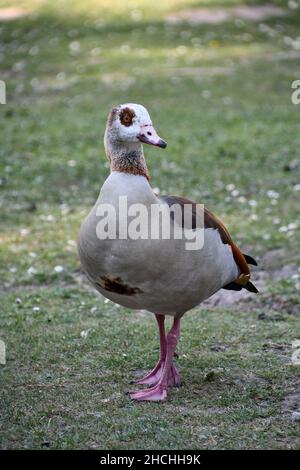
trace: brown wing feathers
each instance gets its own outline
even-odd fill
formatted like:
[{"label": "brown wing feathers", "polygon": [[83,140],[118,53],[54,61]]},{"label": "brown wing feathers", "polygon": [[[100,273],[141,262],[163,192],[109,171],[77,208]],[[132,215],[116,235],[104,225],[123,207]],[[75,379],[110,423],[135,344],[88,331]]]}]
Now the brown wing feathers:
[{"label": "brown wing feathers", "polygon": [[251,274],[246,260],[244,256],[237,246],[233,241],[228,231],[222,222],[213,214],[205,208],[204,217],[205,228],[214,228],[218,230],[220,234],[222,240],[224,244],[228,244],[231,245],[233,256],[238,266],[243,274],[247,275]]},{"label": "brown wing feathers", "polygon": [[257,265],[256,261],[250,256],[243,254],[238,247],[233,241],[228,231],[222,222],[216,216],[206,209],[205,210],[204,218],[205,222],[205,227],[211,227],[217,229],[219,232],[223,243],[231,245],[233,256],[235,261],[241,272],[238,278],[233,282],[224,286],[225,289],[236,290],[241,290],[243,287],[249,291],[257,293],[258,291],[254,285],[250,281],[250,272],[248,264],[252,264]]},{"label": "brown wing feathers", "polygon": [[[241,272],[241,273],[237,279],[224,287],[225,289],[238,290],[244,288],[252,292],[258,292],[255,286],[250,282],[250,272],[248,264],[257,265],[256,261],[251,256],[243,254],[234,242],[224,224],[215,215],[205,208],[204,211],[204,224],[205,228],[212,228],[217,229],[224,244],[229,244],[231,247],[234,259]],[[160,197],[170,206],[174,204],[178,204],[182,206],[185,204],[192,204],[193,220],[194,218],[193,228],[195,228],[196,220],[196,203],[188,199],[175,196],[162,196]],[[182,222],[184,226],[184,220]]]}]

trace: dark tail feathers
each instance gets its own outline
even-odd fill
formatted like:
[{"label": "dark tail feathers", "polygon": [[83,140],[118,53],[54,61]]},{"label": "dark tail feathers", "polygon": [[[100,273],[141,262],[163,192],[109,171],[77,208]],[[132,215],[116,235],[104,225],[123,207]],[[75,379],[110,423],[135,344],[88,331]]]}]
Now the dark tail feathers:
[{"label": "dark tail feathers", "polygon": [[259,292],[252,282],[248,281],[248,283],[247,284],[243,286],[234,282],[232,282],[224,286],[223,285],[223,289],[230,290],[239,291],[243,289],[243,288],[253,293],[257,293]]},{"label": "dark tail feathers", "polygon": [[[254,293],[258,293],[259,292],[252,282],[248,281],[246,285],[243,286],[234,282],[232,282],[222,287],[224,288],[222,289],[239,291],[244,288],[250,292]],[[249,255],[243,254],[244,257],[247,263],[253,265],[257,266],[258,265],[255,259]]]},{"label": "dark tail feathers", "polygon": [[244,257],[247,263],[248,264],[257,266],[258,264],[254,258],[249,255],[243,254]]}]

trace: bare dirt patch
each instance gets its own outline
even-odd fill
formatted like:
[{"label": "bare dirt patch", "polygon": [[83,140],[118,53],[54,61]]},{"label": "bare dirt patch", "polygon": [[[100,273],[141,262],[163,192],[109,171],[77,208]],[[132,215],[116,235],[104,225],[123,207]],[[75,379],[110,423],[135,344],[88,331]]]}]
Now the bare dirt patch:
[{"label": "bare dirt patch", "polygon": [[285,16],[285,11],[277,6],[271,5],[251,6],[241,5],[233,9],[234,13],[238,18],[246,20],[256,21],[260,21],[266,18],[270,17],[279,16]]},{"label": "bare dirt patch", "polygon": [[[298,267],[296,263],[286,263],[287,252],[283,249],[277,249],[275,250],[271,250],[265,254],[258,264],[261,269],[255,268],[251,268],[252,274],[251,280],[262,295],[266,290],[268,280],[290,279],[295,274],[299,273]],[[204,308],[220,306],[226,307],[227,305],[238,309],[242,303],[244,309],[248,303],[258,302],[260,294],[256,295],[244,289],[240,291],[229,291],[221,289],[211,297],[206,300],[201,304]],[[299,306],[285,302],[281,295],[274,295],[271,299],[271,303],[268,307],[275,310],[282,311],[293,314],[299,314]]]},{"label": "bare dirt patch", "polygon": [[0,8],[0,21],[9,21],[17,19],[27,15],[29,13],[22,8],[18,7],[11,7],[9,8]]},{"label": "bare dirt patch", "polygon": [[166,18],[167,22],[175,24],[186,20],[192,24],[219,24],[231,20],[237,19],[249,21],[261,21],[267,18],[284,16],[287,13],[283,9],[273,5],[263,5],[253,6],[242,5],[232,8],[192,8],[186,9],[170,14]]},{"label": "bare dirt patch", "polygon": [[[239,308],[240,303],[245,303],[250,302],[253,298],[254,294],[244,289],[240,291],[235,291],[225,290],[221,289],[212,296],[203,302],[202,303],[203,308],[220,306],[225,307],[234,305]],[[254,284],[260,292],[263,291],[268,275],[263,271],[258,271],[252,276],[252,280]]]},{"label": "bare dirt patch", "polygon": [[296,420],[300,422],[300,382],[299,382],[295,389],[288,395],[286,397],[283,403],[283,407],[282,408],[284,413],[290,415],[291,419]]}]

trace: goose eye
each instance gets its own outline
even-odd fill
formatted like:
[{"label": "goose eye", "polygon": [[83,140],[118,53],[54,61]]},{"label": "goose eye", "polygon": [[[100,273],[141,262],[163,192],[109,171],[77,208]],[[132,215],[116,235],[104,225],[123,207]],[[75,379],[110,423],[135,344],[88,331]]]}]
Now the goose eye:
[{"label": "goose eye", "polygon": [[133,110],[129,108],[125,108],[121,111],[120,116],[120,122],[127,127],[128,127],[133,124],[133,119],[135,116],[135,114]]}]

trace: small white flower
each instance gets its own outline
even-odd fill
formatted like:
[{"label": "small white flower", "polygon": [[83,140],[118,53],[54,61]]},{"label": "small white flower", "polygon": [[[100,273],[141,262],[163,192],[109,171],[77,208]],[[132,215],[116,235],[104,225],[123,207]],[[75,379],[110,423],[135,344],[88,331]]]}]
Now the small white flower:
[{"label": "small white flower", "polygon": [[226,96],[223,98],[223,102],[226,106],[227,105],[231,104],[231,100],[232,101],[230,97]]},{"label": "small white flower", "polygon": [[[180,55],[182,55],[186,53],[188,49],[187,48],[187,47],[183,45],[179,45],[176,49],[176,52]],[[207,90],[205,90],[205,92],[208,91],[208,92],[210,96],[210,91]]]},{"label": "small white flower", "polygon": [[12,70],[18,72],[22,71],[26,66],[26,61],[25,60],[17,62],[13,65]]},{"label": "small white flower", "polygon": [[92,329],[87,329],[89,330],[83,330],[80,332],[80,336],[84,339],[86,339],[88,335],[91,330]]},{"label": "small white flower", "polygon": [[20,229],[20,235],[23,237],[29,234],[30,232],[30,230],[26,228],[22,228],[24,229]]},{"label": "small white flower", "polygon": [[129,52],[131,48],[129,44],[125,44],[125,43],[121,45],[120,48],[121,52],[125,53]]},{"label": "small white flower", "polygon": [[40,307],[36,307],[38,306],[34,307],[33,308],[34,313],[35,312],[39,312],[40,311]]},{"label": "small white flower", "polygon": [[74,160],[69,160],[68,162],[68,166],[71,167],[75,167],[77,164],[78,163]]},{"label": "small white flower", "polygon": [[79,41],[72,41],[69,45],[70,52],[74,54],[78,53],[80,50],[80,45]]},{"label": "small white flower", "polygon": [[279,193],[273,190],[268,190],[267,192],[267,196],[272,199],[278,199],[279,197]]},{"label": "small white flower", "polygon": [[284,233],[288,231],[288,227],[286,226],[283,226],[279,227],[278,231],[281,233]]},{"label": "small white flower", "polygon": [[[96,417],[99,418],[102,416],[103,416],[104,413],[102,412],[92,412],[91,414]],[[97,447],[96,445],[95,447]]]},{"label": "small white flower", "polygon": [[293,190],[296,191],[300,191],[300,184],[297,184],[293,186]]},{"label": "small white flower", "polygon": [[292,42],[292,48],[295,50],[300,50],[300,41],[298,38]]},{"label": "small white flower", "polygon": [[96,56],[100,55],[102,51],[103,50],[99,47],[95,47],[97,48],[93,48],[90,53],[91,55],[95,57]]},{"label": "small white flower", "polygon": [[37,55],[39,52],[39,48],[36,44],[36,46],[34,46],[29,50],[29,54],[33,56]]},{"label": "small white flower", "polygon": [[236,197],[240,194],[238,190],[236,189],[234,189],[231,193],[232,196],[235,197]]},{"label": "small white flower", "polygon": [[290,46],[292,45],[293,41],[293,39],[292,38],[288,36],[284,36],[283,41],[285,45]]},{"label": "small white flower", "polygon": [[60,72],[56,75],[56,79],[59,81],[65,81],[66,79],[66,73],[64,72]]},{"label": "small white flower", "polygon": [[131,12],[131,17],[133,21],[139,21],[142,19],[142,15],[143,16],[141,11],[137,9],[136,9]]},{"label": "small white flower", "polygon": [[295,0],[289,0],[288,3],[288,7],[289,9],[293,9],[294,10],[298,8],[299,6],[298,2]]},{"label": "small white flower", "polygon": [[37,270],[33,267],[29,267],[27,271],[28,274],[33,275],[31,274],[36,274],[37,272]]},{"label": "small white flower", "polygon": [[270,27],[267,25],[263,23],[259,24],[259,31],[261,31],[263,33],[267,33],[269,31]]},{"label": "small white flower", "polygon": [[106,304],[110,302],[110,300],[109,299],[105,299],[104,302]]},{"label": "small white flower", "polygon": [[63,266],[58,265],[54,267],[54,271],[57,273],[61,273],[63,270],[64,272],[64,270]]},{"label": "small white flower", "polygon": [[252,199],[253,200],[249,200],[249,205],[252,207],[256,207],[257,205],[257,201]]},{"label": "small white flower", "polygon": [[226,190],[230,192],[234,190],[235,189],[235,185],[233,184],[230,184],[226,185]]},{"label": "small white flower", "polygon": [[40,219],[47,222],[51,222],[55,221],[55,219],[53,215],[49,214],[50,215],[42,215],[41,214]]},{"label": "small white flower", "polygon": [[257,214],[251,214],[250,217],[250,219],[254,221],[258,220],[258,218]]}]

